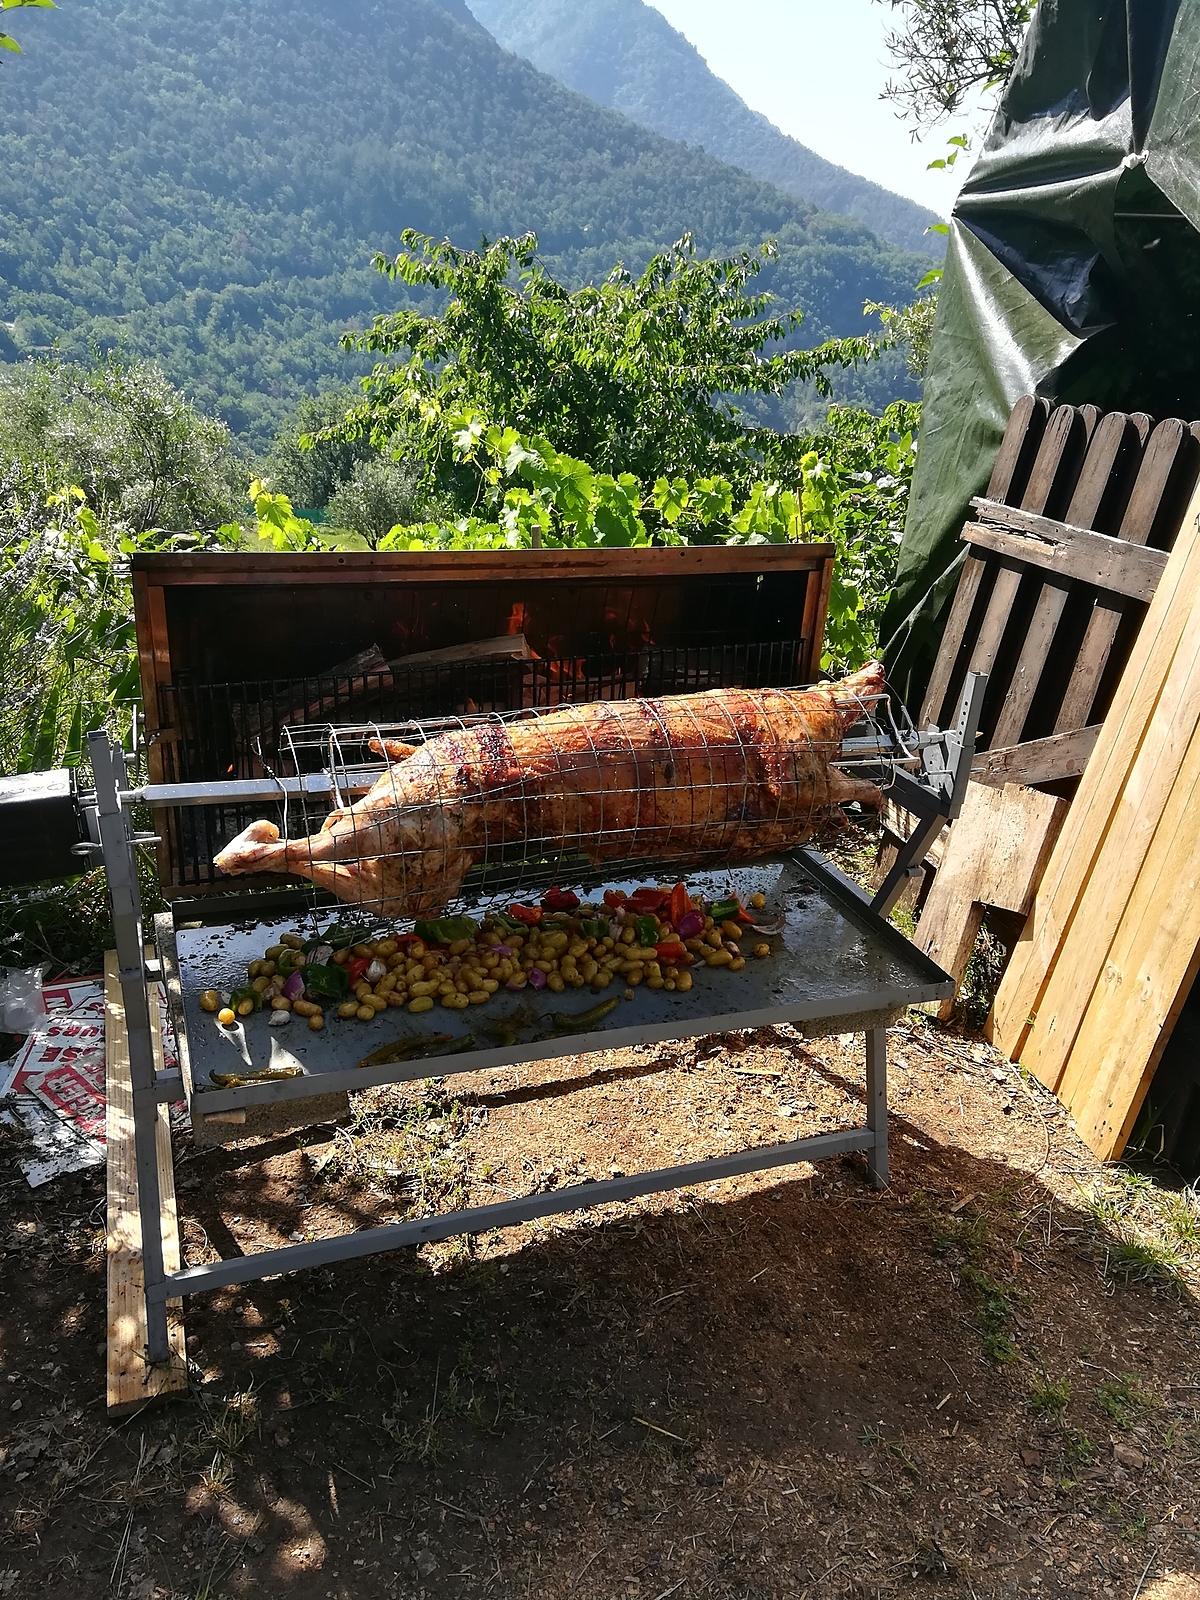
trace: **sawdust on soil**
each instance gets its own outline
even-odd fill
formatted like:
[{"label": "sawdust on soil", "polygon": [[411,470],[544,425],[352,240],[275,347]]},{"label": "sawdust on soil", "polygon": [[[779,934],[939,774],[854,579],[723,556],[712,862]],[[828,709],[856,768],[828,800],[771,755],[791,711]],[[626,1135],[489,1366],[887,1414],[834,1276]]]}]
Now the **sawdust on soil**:
[{"label": "sawdust on soil", "polygon": [[[1185,1600],[1200,1594],[1200,1333],[1187,1206],[1179,1202],[1173,1254],[1134,1247],[1130,1210],[1146,1189],[1104,1179],[1055,1102],[980,1044],[914,1018],[892,1031],[893,1181],[884,1194],[868,1190],[859,1158],[743,1178],[195,1299],[187,1312],[192,1398],[111,1426],[103,1413],[103,1199],[94,1173],[31,1195],[0,1148],[0,1596],[204,1600],[269,1593],[304,1600],[533,1600],[790,1600],[794,1597],[957,1596]],[[862,1038],[806,1045],[787,1030],[765,1030],[376,1091],[358,1098],[350,1125],[200,1152],[181,1142],[178,1171],[185,1250],[190,1261],[789,1138],[862,1119]]]}]

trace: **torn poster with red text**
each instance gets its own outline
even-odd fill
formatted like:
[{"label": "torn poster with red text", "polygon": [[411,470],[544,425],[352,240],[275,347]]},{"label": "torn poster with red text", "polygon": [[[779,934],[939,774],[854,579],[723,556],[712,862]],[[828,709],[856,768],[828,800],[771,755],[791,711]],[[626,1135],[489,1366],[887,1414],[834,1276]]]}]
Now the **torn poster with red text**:
[{"label": "torn poster with red text", "polygon": [[[17,1156],[30,1187],[37,1187],[65,1173],[100,1164],[104,1159],[106,1131],[105,1059],[105,1008],[103,979],[97,978],[43,986],[47,1015],[44,1025],[28,1037],[11,1061],[0,1065],[0,1117],[23,1129],[29,1140],[29,1151]],[[174,1041],[162,1006],[164,1058],[168,1068],[176,1064]]]}]

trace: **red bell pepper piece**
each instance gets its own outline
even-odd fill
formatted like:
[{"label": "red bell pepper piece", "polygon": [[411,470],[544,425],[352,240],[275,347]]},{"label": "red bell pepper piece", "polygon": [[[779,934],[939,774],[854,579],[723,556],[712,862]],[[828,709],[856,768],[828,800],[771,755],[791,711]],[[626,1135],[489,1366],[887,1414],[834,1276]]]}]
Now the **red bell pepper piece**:
[{"label": "red bell pepper piece", "polygon": [[743,925],[752,925],[754,920],[753,916],[742,906],[739,903],[735,916],[735,920]]},{"label": "red bell pepper piece", "polygon": [[363,977],[370,964],[371,958],[367,957],[353,958],[346,966],[346,970],[350,987],[353,988]]},{"label": "red bell pepper piece", "polygon": [[541,905],[544,910],[552,913],[567,912],[577,909],[580,903],[579,896],[573,891],[552,887],[542,896]]},{"label": "red bell pepper piece", "polygon": [[628,896],[624,891],[613,889],[606,889],[603,894],[603,902],[605,906],[612,910],[624,907],[628,901]]},{"label": "red bell pepper piece", "polygon": [[690,955],[683,944],[677,940],[663,942],[656,945],[656,954],[659,960],[671,964],[678,964],[690,961]]},{"label": "red bell pepper piece", "polygon": [[691,909],[691,904],[687,889],[683,882],[678,882],[670,891],[668,917],[672,925],[677,928],[679,924]]},{"label": "red bell pepper piece", "polygon": [[543,913],[541,907],[515,903],[508,907],[508,915],[517,921],[527,926],[535,926],[541,921]]},{"label": "red bell pepper piece", "polygon": [[648,886],[636,889],[628,902],[631,909],[637,914],[658,913],[669,896],[660,889]]}]

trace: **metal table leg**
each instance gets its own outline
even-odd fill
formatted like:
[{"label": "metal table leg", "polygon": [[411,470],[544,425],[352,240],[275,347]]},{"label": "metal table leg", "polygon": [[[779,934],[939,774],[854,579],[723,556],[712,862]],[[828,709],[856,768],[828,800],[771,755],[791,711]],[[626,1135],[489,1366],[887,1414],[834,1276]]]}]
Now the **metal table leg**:
[{"label": "metal table leg", "polygon": [[866,1031],[866,1124],[874,1136],[874,1143],[867,1153],[869,1178],[873,1188],[887,1187],[889,1176],[886,1029],[881,1027]]}]

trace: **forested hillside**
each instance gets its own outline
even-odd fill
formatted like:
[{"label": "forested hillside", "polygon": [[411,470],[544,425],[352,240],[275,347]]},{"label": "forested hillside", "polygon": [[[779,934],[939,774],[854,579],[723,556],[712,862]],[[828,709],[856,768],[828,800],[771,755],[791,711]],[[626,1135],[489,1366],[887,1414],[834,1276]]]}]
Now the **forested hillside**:
[{"label": "forested hillside", "polygon": [[[373,249],[393,250],[406,224],[471,245],[484,235],[536,229],[549,260],[573,282],[605,273],[618,255],[637,266],[657,247],[692,229],[701,249],[727,251],[775,236],[782,249],[763,281],[788,304],[805,308],[804,340],[863,330],[863,300],[907,301],[923,264],[882,244],[859,222],[823,213],[706,155],[667,141],[588,101],[503,50],[458,0],[191,0],[71,0],[54,10],[22,12],[22,55],[6,61],[0,86],[0,209],[0,360],[56,345],[75,356],[97,345],[160,358],[169,375],[255,445],[263,442],[304,391],[346,379],[357,369],[336,343],[339,332],[396,303],[401,290],[369,265]],[[850,379],[849,391],[879,402],[902,390],[897,364],[884,362]]]},{"label": "forested hillside", "polygon": [[[752,109],[712,71],[698,51],[646,0],[469,0],[476,15],[499,42],[571,88],[669,138],[700,146],[712,155],[823,209],[864,219],[881,237],[905,248],[936,252],[924,229],[937,218],[923,208],[819,156]],[[739,26],[731,9],[730,27]]]}]

